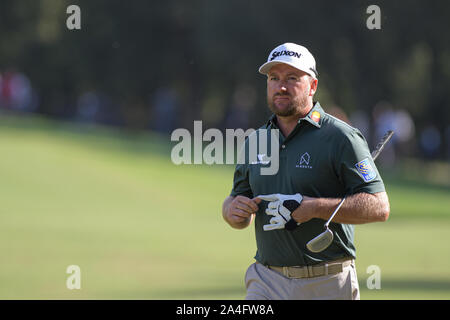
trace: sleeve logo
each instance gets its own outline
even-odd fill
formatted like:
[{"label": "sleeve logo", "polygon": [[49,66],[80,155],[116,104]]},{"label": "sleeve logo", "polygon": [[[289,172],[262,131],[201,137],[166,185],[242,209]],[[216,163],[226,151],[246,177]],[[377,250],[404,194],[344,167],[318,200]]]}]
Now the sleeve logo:
[{"label": "sleeve logo", "polygon": [[355,164],[355,166],[357,170],[364,180],[365,182],[369,182],[373,180],[374,180],[377,175],[375,171],[371,165],[368,158],[365,159]]}]

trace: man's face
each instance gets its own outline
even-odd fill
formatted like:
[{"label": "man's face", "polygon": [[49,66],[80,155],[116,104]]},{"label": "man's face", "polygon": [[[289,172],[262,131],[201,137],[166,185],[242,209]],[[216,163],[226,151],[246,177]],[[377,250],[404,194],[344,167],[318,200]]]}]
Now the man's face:
[{"label": "man's face", "polygon": [[271,111],[278,116],[287,117],[298,114],[307,113],[310,106],[309,101],[309,97],[311,97],[311,101],[317,87],[317,80],[313,79],[306,73],[286,64],[277,64],[270,69],[267,80],[267,97],[268,105]]}]

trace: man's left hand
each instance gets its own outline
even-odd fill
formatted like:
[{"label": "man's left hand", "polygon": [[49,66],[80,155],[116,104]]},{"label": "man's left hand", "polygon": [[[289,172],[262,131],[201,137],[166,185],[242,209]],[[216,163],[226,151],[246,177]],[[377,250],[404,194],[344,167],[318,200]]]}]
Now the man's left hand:
[{"label": "man's left hand", "polygon": [[[292,195],[279,194],[261,195],[255,197],[269,202],[268,206],[265,213],[274,217],[270,219],[270,224],[263,226],[264,231],[267,231],[286,228],[292,230],[298,225],[291,216],[291,214],[301,203],[303,199],[301,194],[297,193]],[[288,226],[285,225],[288,223]]]}]

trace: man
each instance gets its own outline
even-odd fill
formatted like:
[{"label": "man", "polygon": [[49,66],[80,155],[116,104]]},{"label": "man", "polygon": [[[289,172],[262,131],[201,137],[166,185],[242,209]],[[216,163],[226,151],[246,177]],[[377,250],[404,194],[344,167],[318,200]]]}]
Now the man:
[{"label": "man", "polygon": [[[267,97],[268,105],[273,114],[268,123],[259,129],[279,129],[279,169],[276,174],[262,176],[259,169],[263,162],[247,162],[236,166],[232,191],[223,204],[223,217],[230,226],[237,229],[245,229],[254,219],[257,246],[256,261],[248,268],[245,279],[247,290],[246,299],[359,299],[359,289],[355,269],[354,224],[359,224],[387,220],[390,209],[384,185],[371,156],[365,139],[358,130],[326,113],[313,99],[318,83],[315,59],[305,47],[291,43],[286,43],[274,49],[270,54],[267,62],[260,67],[259,72],[267,75]],[[322,252],[314,253],[307,250],[306,243],[322,232],[324,224],[345,194],[349,194],[330,226],[335,236],[332,244]]]}]

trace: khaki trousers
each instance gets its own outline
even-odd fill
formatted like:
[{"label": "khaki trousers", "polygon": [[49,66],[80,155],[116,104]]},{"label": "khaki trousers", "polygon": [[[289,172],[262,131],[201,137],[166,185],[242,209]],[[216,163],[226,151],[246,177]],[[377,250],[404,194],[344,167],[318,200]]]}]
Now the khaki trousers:
[{"label": "khaki trousers", "polygon": [[246,300],[360,300],[356,269],[353,261],[351,264],[343,268],[342,272],[336,274],[310,278],[295,279],[287,277],[258,263],[251,264],[247,270],[245,277],[245,283],[247,290]]}]

